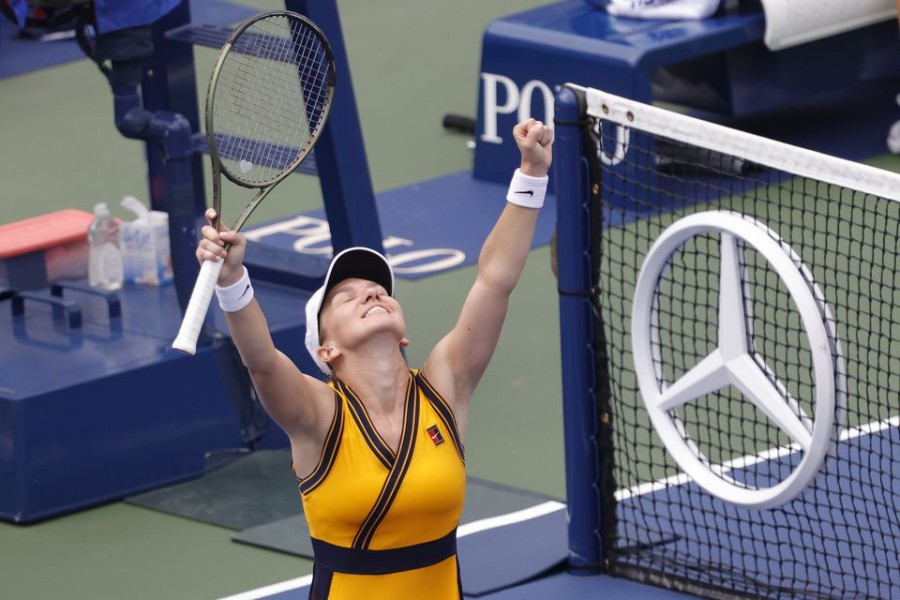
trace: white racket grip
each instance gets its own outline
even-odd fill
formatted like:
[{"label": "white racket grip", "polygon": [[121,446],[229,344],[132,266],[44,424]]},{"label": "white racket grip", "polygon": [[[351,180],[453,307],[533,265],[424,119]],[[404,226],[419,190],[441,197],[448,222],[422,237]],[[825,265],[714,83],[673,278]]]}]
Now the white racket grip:
[{"label": "white racket grip", "polygon": [[172,345],[173,348],[190,355],[194,355],[200,331],[203,325],[219,275],[223,265],[223,260],[216,261],[204,261],[202,265],[189,302],[185,312],[180,330]]}]

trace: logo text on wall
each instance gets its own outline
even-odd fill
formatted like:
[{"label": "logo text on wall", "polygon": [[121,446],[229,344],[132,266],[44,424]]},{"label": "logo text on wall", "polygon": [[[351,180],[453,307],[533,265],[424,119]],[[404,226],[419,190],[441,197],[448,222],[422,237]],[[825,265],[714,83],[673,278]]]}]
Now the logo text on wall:
[{"label": "logo text on wall", "polygon": [[[514,80],[504,75],[489,73],[481,73],[483,97],[483,118],[484,130],[480,138],[483,143],[502,144],[504,139],[498,134],[498,116],[516,114],[516,122],[534,117],[546,123],[553,123],[554,115],[554,92],[547,84],[539,80],[529,80],[520,89]],[[544,109],[542,117],[532,108],[537,106],[536,97]]]},{"label": "logo text on wall", "polygon": [[[432,274],[453,268],[464,263],[467,255],[461,250],[454,248],[413,248],[414,244],[413,240],[390,235],[383,239],[384,249],[395,272],[399,275],[413,275]],[[304,215],[297,216],[254,228],[243,232],[246,238],[255,241],[261,241],[270,236],[285,235],[294,238],[291,244],[292,249],[298,253],[327,258],[332,256],[331,236],[327,220]]]}]

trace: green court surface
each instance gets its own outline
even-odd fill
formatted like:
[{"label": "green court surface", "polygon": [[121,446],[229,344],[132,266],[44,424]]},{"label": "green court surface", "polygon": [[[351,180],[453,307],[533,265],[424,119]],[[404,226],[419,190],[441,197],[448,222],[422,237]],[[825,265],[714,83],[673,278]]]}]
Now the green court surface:
[{"label": "green court surface", "polygon": [[[537,0],[383,1],[342,0],[338,2],[373,182],[379,192],[471,168],[472,156],[464,135],[445,131],[440,123],[447,112],[475,116],[482,31],[492,19],[546,3]],[[204,599],[219,597],[308,574],[312,563],[295,556],[232,541],[233,530],[123,502],[118,502],[27,526],[0,523],[0,596],[5,598],[50,599]],[[106,82],[92,62],[80,61],[0,80],[3,201],[0,205],[0,224],[66,208],[89,210],[101,200],[117,209],[119,200],[128,193],[147,201],[145,169],[141,144],[121,137],[113,127],[111,94]],[[505,334],[474,402],[467,451],[469,476],[554,497],[564,497],[558,317],[555,279],[551,273],[549,249],[535,249],[510,308]],[[415,366],[452,323],[475,273],[472,267],[416,281],[398,280],[398,296],[403,303],[412,343],[407,356]],[[260,221],[321,206],[317,181],[297,175],[285,182],[253,219]],[[196,49],[198,79],[204,86],[214,50]],[[244,2],[261,10],[283,6],[276,1]]]},{"label": "green court surface", "polygon": [[[296,555],[284,533],[265,529],[281,522],[293,527],[302,510],[297,496],[295,517],[286,516],[295,488],[286,464],[277,506],[270,501],[272,477],[254,483],[255,471],[239,487],[247,496],[233,514],[172,509],[162,490],[25,526],[0,522],[0,598],[47,599],[213,599],[310,574],[312,562]],[[338,0],[371,176],[377,193],[469,169],[473,159],[467,136],[445,130],[440,123],[446,113],[476,116],[482,34],[492,19],[545,4],[548,0],[418,0]],[[118,216],[129,216],[117,203],[126,194],[147,200],[146,167],[141,143],[123,138],[114,128],[110,88],[95,66],[86,59],[0,80],[0,130],[2,195],[0,224],[71,207],[89,211],[96,202],[108,202]],[[501,343],[473,401],[466,454],[468,477],[529,497],[565,498],[558,295],[548,247],[534,249],[510,307]],[[411,366],[419,366],[431,348],[453,324],[475,274],[472,266],[417,280],[398,279],[397,296],[403,305],[411,342],[407,353]],[[316,179],[297,175],[284,182],[253,216],[252,224],[321,207],[321,194]],[[886,363],[896,356],[897,336],[890,332],[891,342],[877,360],[890,380],[879,383],[896,390],[898,378]],[[217,52],[199,47],[195,52],[198,80],[203,87]],[[645,468],[626,486],[670,475],[672,464]],[[865,328],[864,313],[844,308],[838,316],[851,330]],[[900,170],[900,160],[889,155],[866,161],[890,170]],[[234,2],[262,10],[284,6],[275,0]],[[617,291],[626,313],[634,282],[627,282]],[[608,234],[633,244],[633,230],[626,225]],[[259,544],[259,534],[276,540],[282,551]],[[215,503],[214,488],[205,488],[203,502]],[[643,253],[650,242],[639,242],[627,251]],[[658,216],[660,227],[681,215]],[[628,441],[644,447],[643,432]],[[839,286],[859,285],[850,280],[835,282]],[[894,246],[896,235],[884,242]]]}]

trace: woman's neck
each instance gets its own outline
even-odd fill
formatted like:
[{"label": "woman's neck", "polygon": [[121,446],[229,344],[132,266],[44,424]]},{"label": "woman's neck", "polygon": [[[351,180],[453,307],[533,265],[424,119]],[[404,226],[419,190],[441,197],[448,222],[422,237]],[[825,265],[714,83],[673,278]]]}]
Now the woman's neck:
[{"label": "woman's neck", "polygon": [[399,349],[395,356],[378,355],[373,359],[363,360],[359,357],[345,356],[335,376],[352,388],[364,403],[368,411],[384,415],[391,414],[403,408],[409,379],[409,369]]}]

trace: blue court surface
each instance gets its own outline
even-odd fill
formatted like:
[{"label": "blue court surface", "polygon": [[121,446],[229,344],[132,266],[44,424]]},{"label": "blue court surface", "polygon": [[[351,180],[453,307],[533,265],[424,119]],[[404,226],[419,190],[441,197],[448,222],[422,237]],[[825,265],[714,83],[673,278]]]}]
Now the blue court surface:
[{"label": "blue court surface", "polygon": [[[470,171],[445,176],[381,193],[375,198],[384,233],[385,245],[397,277],[414,280],[449,270],[474,264],[483,242],[504,206],[508,186],[474,179]],[[244,235],[262,245],[288,250],[302,247],[301,252],[311,254],[330,252],[330,239],[321,237],[321,230],[328,225],[323,208],[273,222],[251,227]],[[532,247],[545,246],[550,240],[555,225],[556,203],[551,194],[545,201],[545,209],[540,212]],[[305,240],[319,240],[313,244]]]},{"label": "blue court surface", "polygon": [[[656,547],[659,556],[690,557],[683,569],[700,568],[705,564],[730,564],[737,557],[781,557],[790,547],[790,559],[767,561],[768,583],[772,589],[795,590],[798,565],[804,566],[803,578],[821,590],[844,590],[851,597],[892,598],[900,577],[896,548],[890,550],[892,530],[896,521],[895,507],[900,503],[900,467],[894,459],[889,481],[871,482],[874,473],[863,467],[900,453],[900,419],[896,418],[870,425],[845,429],[829,462],[844,465],[847,469],[825,468],[814,484],[796,500],[806,509],[789,512],[778,510],[748,510],[712,496],[682,474],[660,482],[617,492],[619,517],[634,524],[639,518],[644,531],[656,532],[656,540],[646,539],[638,544],[644,549]],[[787,447],[773,449],[730,462],[739,466],[727,472],[736,482],[743,479],[742,473],[763,472],[776,479],[785,479],[803,458],[798,448]],[[860,547],[877,548],[871,556],[859,556]],[[841,566],[822,559],[826,556],[841,556]],[[704,540],[701,547],[686,540]],[[847,571],[854,574],[852,581],[846,577]]]}]

